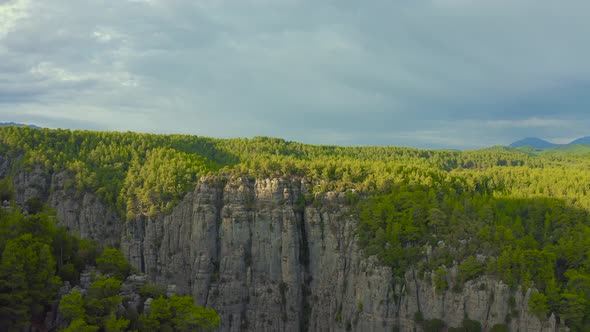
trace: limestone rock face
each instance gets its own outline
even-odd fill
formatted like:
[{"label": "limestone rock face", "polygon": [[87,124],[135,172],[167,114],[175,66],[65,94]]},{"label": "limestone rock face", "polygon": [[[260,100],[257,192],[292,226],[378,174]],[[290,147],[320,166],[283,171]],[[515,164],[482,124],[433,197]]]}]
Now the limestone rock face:
[{"label": "limestone rock face", "polygon": [[[483,330],[487,331],[497,324],[506,324],[513,331],[528,331],[551,332],[564,330],[564,326],[558,326],[554,315],[543,321],[529,313],[528,303],[532,290],[524,292],[520,288],[512,292],[507,285],[499,281],[484,277],[466,283],[463,289],[458,292],[450,290],[441,292],[435,289],[433,276],[429,273],[422,279],[416,278],[414,270],[406,273],[406,291],[408,295],[402,298],[400,310],[401,326],[411,326],[415,313],[419,311],[423,314],[424,319],[442,318],[449,326],[456,327],[461,326],[462,319],[467,318],[481,322]],[[456,273],[456,268],[448,270],[451,277]]]},{"label": "limestone rock face", "polygon": [[[146,273],[152,281],[168,287],[178,294],[190,294],[195,297],[198,304],[215,308],[221,317],[221,331],[392,331],[421,331],[421,324],[415,321],[416,313],[420,311],[425,319],[443,319],[449,326],[458,327],[465,317],[482,322],[485,331],[498,323],[507,324],[514,331],[558,331],[560,327],[553,317],[543,321],[528,313],[528,299],[531,292],[512,291],[503,283],[487,278],[469,282],[458,292],[449,291],[436,292],[431,274],[420,277],[413,271],[406,273],[405,280],[395,283],[390,268],[381,266],[375,257],[366,258],[356,243],[356,222],[346,206],[343,194],[327,193],[317,200],[320,204],[304,205],[301,200],[307,193],[306,182],[300,179],[251,179],[232,177],[223,179],[204,178],[169,216],[153,219],[142,217],[125,224],[122,234],[122,246],[134,266]],[[448,274],[453,277],[457,273],[452,267]]]},{"label": "limestone rock face", "polygon": [[8,173],[10,169],[12,161],[10,158],[8,158],[5,156],[0,155],[0,177],[5,177]]},{"label": "limestone rock face", "polygon": [[[192,294],[199,305],[216,308],[221,318],[221,331],[422,331],[421,324],[415,320],[419,311],[425,319],[441,318],[450,327],[459,327],[465,317],[481,322],[485,332],[497,323],[506,323],[512,331],[551,332],[564,330],[553,316],[542,321],[527,312],[530,291],[512,291],[503,283],[487,278],[469,282],[459,290],[436,291],[431,273],[419,277],[415,271],[409,271],[402,280],[394,280],[390,268],[381,266],[375,257],[367,258],[356,244],[356,220],[350,213],[342,193],[327,193],[316,199],[314,204],[304,204],[303,197],[309,196],[305,179],[291,178],[253,179],[238,177],[204,177],[169,216],[154,218],[142,216],[127,222],[121,220],[92,193],[79,194],[71,189],[71,178],[66,172],[49,175],[36,168],[16,176],[17,198],[21,203],[34,196],[42,197],[56,210],[60,219],[72,232],[111,245],[118,244],[135,268],[147,275],[148,281],[163,286],[169,294]],[[451,267],[447,272],[451,279],[457,272]],[[139,299],[129,298],[134,306],[140,306]]]},{"label": "limestone rock face", "polygon": [[122,222],[112,210],[91,193],[78,193],[73,186],[73,177],[66,171],[53,174],[49,174],[40,167],[34,167],[30,170],[19,172],[14,179],[14,185],[16,193],[16,201],[22,205],[30,198],[39,197],[57,212],[58,219],[72,233],[77,234],[83,238],[88,238],[96,240],[102,245],[115,246],[119,244],[121,240],[120,230],[122,226]]},{"label": "limestone rock face", "polygon": [[14,185],[16,192],[16,201],[23,205],[29,198],[38,197],[45,201],[48,198],[50,186],[50,176],[46,173],[44,169],[39,166],[34,166],[31,170],[18,173],[14,179]]}]

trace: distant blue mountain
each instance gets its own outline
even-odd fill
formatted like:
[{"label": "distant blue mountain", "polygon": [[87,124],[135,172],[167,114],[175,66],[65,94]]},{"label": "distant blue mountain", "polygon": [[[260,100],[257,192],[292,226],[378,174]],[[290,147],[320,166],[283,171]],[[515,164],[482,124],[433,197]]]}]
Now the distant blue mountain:
[{"label": "distant blue mountain", "polygon": [[590,136],[586,136],[575,140],[567,144],[555,144],[539,138],[534,137],[530,137],[514,142],[509,146],[524,152],[536,155],[540,155],[558,153],[563,154],[588,152],[590,145]]},{"label": "distant blue mountain", "polygon": [[510,147],[516,148],[529,146],[534,148],[537,149],[545,149],[555,147],[559,144],[555,144],[539,138],[533,137],[528,137],[510,144]]},{"label": "distant blue mountain", "polygon": [[43,128],[34,125],[30,125],[17,123],[13,122],[0,122],[0,127],[14,126],[19,127],[28,127],[34,129],[41,129]]},{"label": "distant blue mountain", "polygon": [[568,144],[569,145],[577,145],[575,144],[582,145],[590,145],[590,136],[586,136],[588,137],[583,137],[575,140]]}]

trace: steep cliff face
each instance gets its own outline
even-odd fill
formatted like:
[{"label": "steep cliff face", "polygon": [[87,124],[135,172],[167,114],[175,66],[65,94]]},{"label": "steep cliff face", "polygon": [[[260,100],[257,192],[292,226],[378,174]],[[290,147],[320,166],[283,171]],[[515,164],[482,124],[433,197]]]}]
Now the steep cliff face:
[{"label": "steep cliff face", "polygon": [[[375,258],[366,258],[356,244],[355,223],[341,194],[328,193],[315,205],[303,206],[299,198],[306,194],[306,183],[299,179],[272,179],[248,180],[241,177],[222,180],[204,179],[170,215],[162,219],[140,218],[126,224],[123,234],[122,246],[133,264],[139,267],[158,283],[168,285],[177,292],[192,294],[200,304],[216,308],[222,319],[221,331],[296,331],[301,330],[324,331],[390,331],[396,329],[403,331],[421,330],[420,323],[415,321],[416,313],[420,311],[425,319],[441,318],[450,326],[460,326],[465,317],[482,322],[483,327],[489,329],[495,324],[508,322],[512,331],[558,331],[554,317],[543,321],[528,313],[528,299],[531,292],[512,291],[503,283],[485,278],[471,282],[458,292],[436,292],[430,273],[422,279],[408,272],[403,283],[394,284],[391,269],[379,265]],[[457,271],[449,269],[451,279]]]},{"label": "steep cliff face", "polygon": [[71,180],[71,176],[65,172],[60,172],[52,176],[51,181],[52,186],[47,200],[48,204],[56,211],[60,221],[72,232],[84,238],[88,238],[97,240],[106,245],[114,246],[119,243],[120,239],[121,222],[115,213],[101,202],[94,194],[88,193],[78,194],[71,189],[67,188],[66,183]]},{"label": "steep cliff face", "polygon": [[40,167],[35,167],[29,171],[21,172],[15,176],[14,181],[17,202],[23,204],[32,197],[39,197],[45,201],[56,211],[59,221],[73,233],[85,238],[95,239],[106,245],[117,245],[120,240],[120,231],[122,224],[116,214],[106,206],[92,193],[79,193],[71,187],[72,177],[68,172],[61,172],[50,174]]},{"label": "steep cliff face", "polygon": [[[506,324],[513,331],[530,331],[549,332],[566,330],[564,326],[559,326],[554,316],[542,321],[537,317],[529,313],[528,302],[532,292],[529,288],[525,293],[520,288],[514,292],[504,283],[485,277],[466,283],[463,289],[459,292],[449,290],[442,292],[436,290],[433,276],[428,272],[423,279],[415,278],[413,272],[407,272],[406,277],[406,285],[405,294],[402,298],[400,309],[400,326],[412,326],[416,312],[420,311],[425,319],[441,318],[450,326],[454,327],[461,326],[461,322],[466,318],[481,322],[484,332],[497,324]],[[456,267],[449,270],[451,280],[456,279]]]},{"label": "steep cliff face", "polygon": [[[313,205],[302,204],[301,198],[307,194],[308,186],[303,179],[251,179],[236,177],[223,178],[209,177],[202,179],[169,216],[154,219],[143,217],[123,223],[92,194],[78,194],[66,189],[67,173],[47,175],[37,168],[15,180],[21,202],[35,195],[45,198],[68,227],[82,236],[109,243],[118,243],[133,265],[146,274],[151,281],[167,286],[170,292],[193,295],[199,304],[216,308],[221,318],[221,331],[409,331],[422,331],[420,323],[415,320],[417,311],[426,319],[441,318],[450,326],[459,326],[465,317],[482,322],[482,327],[490,329],[494,324],[508,322],[512,331],[559,331],[554,317],[543,321],[528,313],[528,298],[531,292],[511,291],[501,282],[485,278],[467,283],[461,291],[436,292],[431,274],[419,279],[413,271],[407,273],[403,282],[394,283],[391,270],[379,264],[375,258],[366,258],[356,243],[355,221],[349,212],[342,194],[330,193],[324,195]],[[454,278],[456,271],[449,268],[450,279]]]}]

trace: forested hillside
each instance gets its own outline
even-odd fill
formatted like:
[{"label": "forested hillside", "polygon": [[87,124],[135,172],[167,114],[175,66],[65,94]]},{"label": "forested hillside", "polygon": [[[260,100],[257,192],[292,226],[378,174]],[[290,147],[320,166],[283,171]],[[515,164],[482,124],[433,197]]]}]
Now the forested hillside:
[{"label": "forested hillside", "polygon": [[[119,214],[122,223],[140,216],[156,216],[168,214],[204,175],[229,174],[255,178],[302,178],[310,184],[311,191],[297,198],[300,205],[322,204],[321,194],[331,191],[344,192],[348,205],[356,218],[359,243],[368,255],[376,255],[382,264],[390,265],[397,279],[401,281],[405,272],[412,268],[422,273],[434,271],[439,290],[459,291],[465,282],[485,275],[502,280],[514,289],[535,287],[536,292],[528,305],[543,320],[553,312],[574,331],[589,331],[590,321],[590,154],[578,154],[535,156],[501,147],[474,151],[436,151],[391,147],[360,147],[314,146],[265,137],[249,139],[214,139],[196,136],[98,132],[0,127],[0,155],[9,160],[6,183],[21,170],[40,167],[48,174],[66,170],[70,175],[68,189],[79,193],[92,192]],[[54,255],[55,261],[47,260],[46,282],[52,285],[55,275],[67,279],[79,272],[81,262],[90,257],[72,257],[64,259]],[[0,249],[18,245],[27,247],[37,236],[28,231],[2,236]],[[51,241],[39,240],[39,244],[30,244],[37,254],[56,250]],[[450,284],[445,268],[458,265],[461,283]],[[14,250],[4,250],[2,265],[9,264]],[[40,304],[53,296],[36,292]],[[32,217],[12,217],[4,212],[5,220],[27,220]],[[6,284],[11,279],[3,273],[0,282]],[[12,301],[17,298],[3,293],[3,300]],[[3,200],[11,200],[10,190],[3,195]],[[12,228],[2,225],[1,233]],[[32,284],[23,288],[38,289]],[[43,289],[55,293],[53,287]],[[39,309],[29,306],[32,313]]]},{"label": "forested hillside", "polygon": [[[152,305],[152,313],[141,313],[129,308],[121,314],[119,308],[125,303],[120,295],[123,282],[134,271],[117,248],[101,248],[98,242],[79,238],[68,233],[65,227],[58,226],[57,218],[54,212],[37,199],[29,199],[23,207],[14,204],[14,189],[8,180],[3,178],[0,182],[0,199],[5,202],[0,211],[0,331],[11,331],[32,329],[42,331],[47,330],[46,319],[62,318],[57,324],[65,327],[60,330],[73,332],[88,331],[158,330],[168,328],[180,331],[198,329],[208,330],[220,324],[215,310],[194,306],[192,297],[173,296],[169,299],[164,298],[165,292],[157,286],[147,284],[142,289],[142,299],[155,298]],[[102,274],[91,278],[92,283],[83,295],[76,289],[59,299],[59,291],[65,285],[81,285],[81,271],[95,265]],[[59,317],[53,310],[59,301]]]}]

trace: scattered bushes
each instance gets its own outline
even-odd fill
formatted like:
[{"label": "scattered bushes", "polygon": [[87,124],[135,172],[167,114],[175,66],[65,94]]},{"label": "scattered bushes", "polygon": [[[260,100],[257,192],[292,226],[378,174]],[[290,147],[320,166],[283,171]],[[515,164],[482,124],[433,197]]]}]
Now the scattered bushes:
[{"label": "scattered bushes", "polygon": [[508,326],[504,324],[495,324],[490,330],[490,332],[510,332],[510,330]]},{"label": "scattered bushes", "polygon": [[96,258],[96,265],[100,271],[107,274],[111,274],[117,278],[121,280],[125,279],[131,271],[131,266],[124,256],[118,249],[112,248],[108,248],[103,251],[100,257]]},{"label": "scattered bushes", "polygon": [[462,325],[465,330],[465,332],[480,332],[482,331],[482,327],[480,322],[466,318],[462,321]]},{"label": "scattered bushes", "polygon": [[426,320],[422,322],[422,325],[424,332],[441,332],[445,329],[446,325],[443,320],[437,319],[434,319],[430,320]]}]

